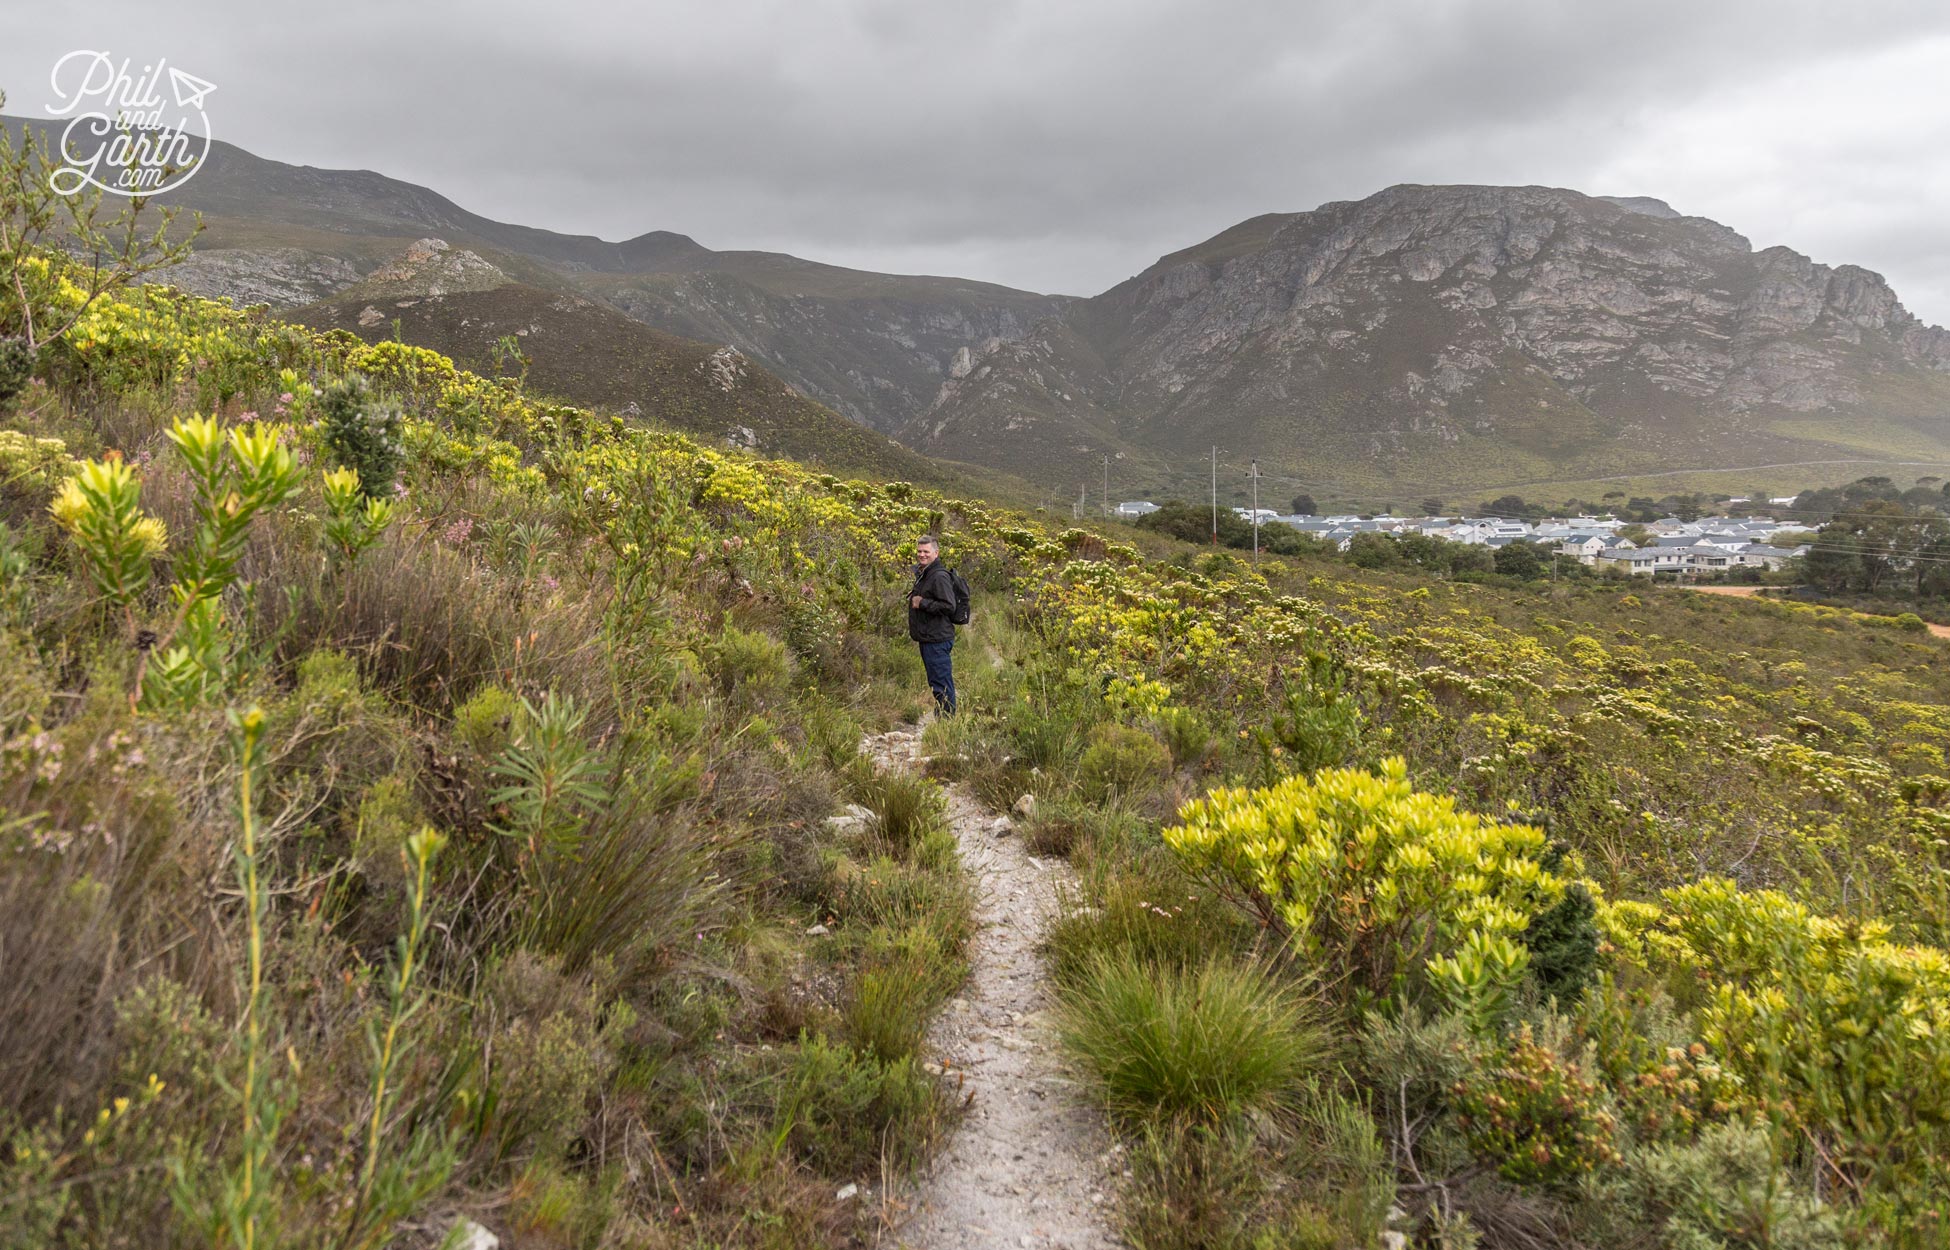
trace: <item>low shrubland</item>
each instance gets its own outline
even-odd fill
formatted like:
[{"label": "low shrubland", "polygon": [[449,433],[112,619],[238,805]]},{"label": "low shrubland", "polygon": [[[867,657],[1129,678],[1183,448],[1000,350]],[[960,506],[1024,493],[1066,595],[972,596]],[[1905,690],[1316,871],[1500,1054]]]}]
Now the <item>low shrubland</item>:
[{"label": "low shrubland", "polygon": [[[935,782],[877,770],[858,755],[862,733],[906,717],[919,689],[895,630],[905,550],[937,511],[871,487],[750,460],[529,398],[397,343],[364,348],[149,287],[94,300],[13,399],[0,479],[0,742],[0,944],[20,970],[0,995],[0,1244],[46,1246],[373,1246],[435,1243],[457,1214],[471,1214],[523,1245],[849,1244],[873,1232],[881,1181],[921,1158],[949,1110],[918,1049],[929,1014],[959,983],[973,916]],[[52,257],[30,259],[39,299],[80,302]],[[865,829],[827,823],[849,798],[874,812]]]},{"label": "low shrubland", "polygon": [[958,780],[1076,868],[1049,945],[1067,1046],[1115,1116],[1133,1162],[1119,1211],[1141,1246],[1369,1246],[1391,1225],[1424,1246],[1940,1246],[1950,1188],[1945,1036],[1950,672],[1937,639],[1805,605],[1716,601],[1594,582],[1530,591],[1289,556],[1251,568],[1229,553],[1130,545],[898,484],[848,481],[537,399],[410,346],[314,334],[156,287],[88,299],[53,257],[33,256],[32,298],[77,314],[11,395],[0,450],[0,942],[16,973],[0,991],[0,1227],[30,1245],[412,1245],[471,1210],[527,1245],[840,1245],[872,1234],[870,1204],[834,1196],[920,1159],[948,1112],[920,1049],[927,1017],[961,980],[974,914],[934,781],[878,771],[858,753],[861,733],[923,719],[926,698],[899,608],[911,537],[942,530],[983,605],[962,664],[963,714],[926,730],[932,774]]}]

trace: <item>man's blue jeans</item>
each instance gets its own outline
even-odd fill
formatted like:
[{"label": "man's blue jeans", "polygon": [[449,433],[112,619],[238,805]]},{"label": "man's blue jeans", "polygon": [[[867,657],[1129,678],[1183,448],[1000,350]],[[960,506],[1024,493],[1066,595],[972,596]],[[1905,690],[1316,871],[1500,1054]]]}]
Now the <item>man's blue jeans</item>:
[{"label": "man's blue jeans", "polygon": [[956,711],[956,693],[954,684],[951,655],[953,640],[918,644],[926,672],[927,680],[939,711],[951,715]]}]

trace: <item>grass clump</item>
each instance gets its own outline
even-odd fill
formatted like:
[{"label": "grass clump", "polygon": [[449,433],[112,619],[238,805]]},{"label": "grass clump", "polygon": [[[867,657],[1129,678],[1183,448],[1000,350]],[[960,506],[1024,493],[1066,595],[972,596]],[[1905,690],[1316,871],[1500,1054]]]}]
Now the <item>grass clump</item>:
[{"label": "grass clump", "polygon": [[1327,1059],[1331,1047],[1328,1033],[1311,1019],[1303,998],[1261,965],[1214,958],[1190,968],[1155,968],[1125,953],[1095,959],[1062,994],[1058,1026],[1065,1044],[1092,1074],[1109,1109],[1128,1121],[1162,1120],[1216,1125],[1288,1106],[1301,1079]]},{"label": "grass clump", "polygon": [[916,1056],[934,1007],[959,978],[959,967],[945,967],[941,961],[927,958],[927,952],[909,951],[861,972],[842,1011],[843,1033],[853,1048],[886,1064]]},{"label": "grass clump", "polygon": [[863,781],[857,787],[861,802],[871,810],[870,832],[876,842],[898,858],[907,859],[933,834],[945,829],[945,796],[938,785],[924,777],[906,772],[882,771]]},{"label": "grass clump", "polygon": [[1104,958],[1130,958],[1156,968],[1182,969],[1202,963],[1213,950],[1244,949],[1252,935],[1251,927],[1231,908],[1189,878],[1163,848],[1124,846],[1079,856],[1079,883],[1061,894],[1059,910],[1050,934],[1049,953],[1053,976],[1065,984],[1079,984]]}]

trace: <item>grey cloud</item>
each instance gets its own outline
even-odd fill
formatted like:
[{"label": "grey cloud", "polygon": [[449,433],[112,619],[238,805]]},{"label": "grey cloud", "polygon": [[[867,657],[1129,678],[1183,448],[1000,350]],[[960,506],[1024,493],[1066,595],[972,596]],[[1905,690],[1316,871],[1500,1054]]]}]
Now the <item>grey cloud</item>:
[{"label": "grey cloud", "polygon": [[[723,4],[488,3],[339,4],[314,17],[220,2],[153,7],[120,0],[77,13],[41,11],[10,22],[21,37],[0,50],[0,80],[22,98],[40,89],[52,58],[74,45],[150,46],[221,84],[212,104],[227,137],[280,160],[373,168],[431,186],[472,209],[503,218],[615,238],[661,228],[690,233],[712,247],[765,247],[872,268],[947,272],[1045,290],[1091,293],[1244,217],[1363,196],[1395,181],[1542,182],[1606,193],[1658,195],[1710,216],[1723,201],[1746,215],[1726,222],[1760,242],[1785,242],[1831,262],[1872,260],[1838,250],[1859,242],[1920,312],[1950,318],[1950,257],[1914,224],[1943,218],[1950,173],[1911,181],[1913,203],[1888,211],[1901,171],[1878,170],[1875,221],[1824,212],[1866,179],[1847,147],[1773,170],[1774,185],[1729,193],[1681,166],[1631,160],[1637,185],[1595,184],[1651,132],[1745,84],[1819,92],[1829,65],[1950,34],[1950,11],[1935,3],[1725,2],[1544,0],[1018,2],[971,6],[903,0],[739,0]],[[1863,138],[1923,123],[1863,114]],[[1729,148],[1767,139],[1728,130]],[[1934,144],[1917,161],[1945,162]]]}]

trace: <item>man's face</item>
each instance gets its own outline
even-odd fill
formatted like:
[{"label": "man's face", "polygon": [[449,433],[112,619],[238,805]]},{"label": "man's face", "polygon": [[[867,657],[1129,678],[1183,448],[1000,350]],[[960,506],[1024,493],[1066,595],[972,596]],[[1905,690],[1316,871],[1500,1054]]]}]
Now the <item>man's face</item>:
[{"label": "man's face", "polygon": [[932,563],[937,558],[938,552],[937,548],[931,544],[922,544],[917,549],[917,559],[920,566],[924,568]]}]

